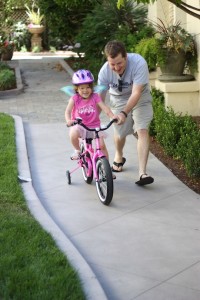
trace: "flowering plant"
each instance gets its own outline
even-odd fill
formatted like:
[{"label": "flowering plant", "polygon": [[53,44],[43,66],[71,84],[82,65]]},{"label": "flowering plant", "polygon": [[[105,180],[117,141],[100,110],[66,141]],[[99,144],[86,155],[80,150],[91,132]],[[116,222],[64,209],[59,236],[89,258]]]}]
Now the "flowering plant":
[{"label": "flowering plant", "polygon": [[0,55],[4,53],[6,53],[14,50],[14,45],[15,47],[14,41],[13,41],[6,37],[4,33],[0,33]]}]

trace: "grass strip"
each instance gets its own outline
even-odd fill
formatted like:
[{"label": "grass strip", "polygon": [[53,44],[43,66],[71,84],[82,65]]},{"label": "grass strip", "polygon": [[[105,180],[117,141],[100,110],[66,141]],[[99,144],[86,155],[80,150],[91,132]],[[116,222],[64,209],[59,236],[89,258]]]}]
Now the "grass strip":
[{"label": "grass strip", "polygon": [[14,121],[12,117],[6,114],[0,113],[0,299],[26,299],[33,300],[40,299],[44,300],[59,299],[81,300],[86,298],[84,294],[80,280],[77,273],[68,262],[66,257],[57,247],[53,239],[39,224],[31,215],[27,206],[22,189],[18,181],[17,157],[16,150]]}]

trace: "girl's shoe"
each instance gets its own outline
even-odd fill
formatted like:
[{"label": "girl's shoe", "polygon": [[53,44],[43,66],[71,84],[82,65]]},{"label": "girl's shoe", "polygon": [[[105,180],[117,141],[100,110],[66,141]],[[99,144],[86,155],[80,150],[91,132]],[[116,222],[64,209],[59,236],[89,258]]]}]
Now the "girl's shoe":
[{"label": "girl's shoe", "polygon": [[80,155],[80,150],[77,150],[75,149],[73,154],[70,156],[71,160],[78,160],[78,159]]}]

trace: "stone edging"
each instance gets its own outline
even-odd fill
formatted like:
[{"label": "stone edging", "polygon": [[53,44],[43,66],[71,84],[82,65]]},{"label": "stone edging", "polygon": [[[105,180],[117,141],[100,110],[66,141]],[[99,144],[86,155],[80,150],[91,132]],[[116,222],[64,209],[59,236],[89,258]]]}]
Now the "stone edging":
[{"label": "stone edging", "polygon": [[[17,153],[18,163],[18,170],[20,178],[21,176],[25,180],[21,182],[22,189],[24,193],[28,206],[33,216],[40,224],[52,237],[55,241],[57,245],[66,256],[78,274],[80,279],[87,299],[90,300],[108,300],[108,299],[98,279],[93,271],[85,259],[77,249],[71,241],[63,232],[50,216],[42,204],[36,193],[31,180],[31,174],[28,157],[24,128],[22,118],[16,115],[12,115],[15,122],[16,138]],[[26,182],[26,178],[28,179]]]},{"label": "stone edging", "polygon": [[62,60],[59,60],[59,62],[63,68],[67,73],[70,73],[68,74],[72,77],[74,72],[72,68],[68,65],[64,59],[60,59]]},{"label": "stone edging", "polygon": [[22,81],[21,74],[19,66],[19,62],[17,61],[7,61],[7,62],[10,67],[15,69],[16,82],[17,88],[9,90],[1,91],[0,92],[0,99],[10,97],[14,95],[20,94],[23,90],[24,87]]}]

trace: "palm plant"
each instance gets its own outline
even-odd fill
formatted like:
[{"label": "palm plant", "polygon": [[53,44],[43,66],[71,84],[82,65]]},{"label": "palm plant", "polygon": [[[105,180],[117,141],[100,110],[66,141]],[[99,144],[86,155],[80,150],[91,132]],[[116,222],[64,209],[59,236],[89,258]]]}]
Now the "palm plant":
[{"label": "palm plant", "polygon": [[97,4],[91,13],[88,14],[83,23],[82,29],[76,37],[76,42],[81,42],[81,47],[80,51],[85,53],[89,57],[102,58],[102,52],[105,45],[109,40],[113,39],[118,38],[121,32],[127,32],[123,34],[123,42],[125,42],[129,34],[137,36],[138,32],[147,24],[147,9],[145,5],[138,5],[132,0],[124,0],[124,6],[118,9],[116,4],[118,0],[104,0],[102,4]]}]

